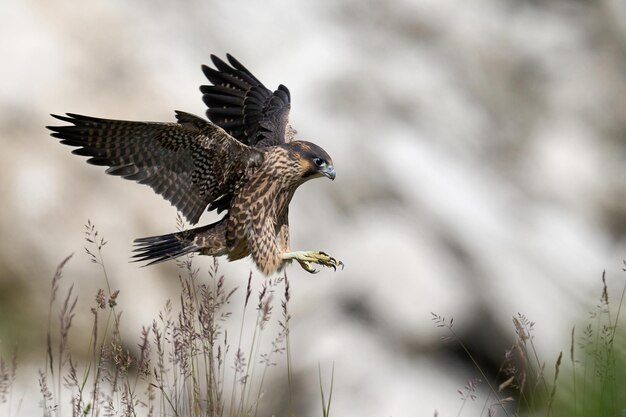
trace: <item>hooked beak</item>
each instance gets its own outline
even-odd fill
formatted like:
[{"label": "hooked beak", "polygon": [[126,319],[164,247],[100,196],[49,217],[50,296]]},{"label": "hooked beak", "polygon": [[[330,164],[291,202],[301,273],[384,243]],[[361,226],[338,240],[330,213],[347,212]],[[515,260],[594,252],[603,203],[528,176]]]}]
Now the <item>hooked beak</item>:
[{"label": "hooked beak", "polygon": [[328,165],[325,169],[321,171],[322,174],[332,180],[334,180],[336,176],[336,174],[335,169],[333,165]]}]

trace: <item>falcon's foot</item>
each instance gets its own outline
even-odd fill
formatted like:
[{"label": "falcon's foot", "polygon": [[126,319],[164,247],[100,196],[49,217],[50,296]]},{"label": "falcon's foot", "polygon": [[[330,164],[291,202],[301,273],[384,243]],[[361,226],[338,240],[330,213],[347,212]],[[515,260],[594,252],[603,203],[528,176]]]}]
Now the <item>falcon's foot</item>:
[{"label": "falcon's foot", "polygon": [[311,266],[312,263],[327,267],[331,267],[335,270],[340,266],[343,270],[344,265],[343,263],[323,252],[319,251],[295,251],[286,253],[283,256],[283,260],[296,260],[303,269],[310,273],[317,273],[318,271]]}]

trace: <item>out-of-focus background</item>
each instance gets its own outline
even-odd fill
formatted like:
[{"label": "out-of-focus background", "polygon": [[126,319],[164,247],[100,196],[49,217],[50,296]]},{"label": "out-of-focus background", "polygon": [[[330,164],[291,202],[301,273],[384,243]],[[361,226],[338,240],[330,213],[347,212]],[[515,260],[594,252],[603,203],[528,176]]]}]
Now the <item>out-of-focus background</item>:
[{"label": "out-of-focus background", "polygon": [[[333,415],[374,416],[455,415],[459,405],[457,390],[476,373],[433,324],[430,311],[455,319],[456,329],[484,361],[498,363],[513,335],[511,317],[520,311],[537,323],[535,342],[548,361],[569,348],[569,333],[599,297],[601,272],[606,268],[610,288],[624,284],[620,266],[626,249],[626,3],[620,0],[577,1],[483,0],[472,2],[441,0],[261,2],[229,1],[5,1],[0,2],[0,196],[0,346],[6,354],[17,343],[25,375],[19,387],[25,406],[37,407],[36,369],[42,365],[50,280],[59,261],[75,251],[63,274],[80,296],[74,332],[89,332],[91,296],[106,284],[84,251],[84,224],[90,219],[109,242],[103,251],[112,286],[118,289],[127,333],[137,334],[178,291],[177,269],[173,263],[141,269],[128,261],[133,238],[174,231],[176,210],[146,187],[103,174],[103,168],[90,166],[48,135],[44,126],[57,123],[48,114],[68,112],[131,120],[172,121],[175,108],[203,116],[205,110],[198,87],[206,82],[199,65],[209,62],[209,54],[233,54],[269,87],[286,84],[292,93],[291,122],[301,137],[320,144],[334,158],[337,181],[316,180],[301,187],[290,206],[292,246],[298,249],[322,249],[344,261],[346,270],[311,276],[297,267],[290,268],[294,373],[301,379],[300,415],[319,415],[318,362],[327,374],[334,361]],[[245,287],[252,263],[247,260],[220,266],[231,286]],[[196,265],[206,272],[211,259],[198,259]],[[214,221],[214,214],[205,214],[200,223]],[[282,373],[271,380],[284,384]],[[263,278],[255,271],[256,286]]]}]

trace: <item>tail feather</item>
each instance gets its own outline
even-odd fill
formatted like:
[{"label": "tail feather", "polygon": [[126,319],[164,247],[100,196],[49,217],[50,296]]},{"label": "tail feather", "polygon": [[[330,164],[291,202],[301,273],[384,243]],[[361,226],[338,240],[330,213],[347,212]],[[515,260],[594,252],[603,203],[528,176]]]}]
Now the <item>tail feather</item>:
[{"label": "tail feather", "polygon": [[181,232],[135,239],[133,252],[135,253],[132,257],[132,262],[149,262],[142,266],[147,266],[173,259],[195,252],[199,252],[204,249],[208,249],[197,243],[203,239],[197,239],[199,236],[208,232],[216,232],[215,228],[219,222],[208,225],[188,230]]},{"label": "tail feather", "polygon": [[132,262],[149,262],[143,266],[147,266],[173,259],[200,250],[198,246],[193,243],[193,239],[185,238],[182,233],[176,233],[137,239],[134,242],[136,248],[132,251],[136,253],[132,257]]}]

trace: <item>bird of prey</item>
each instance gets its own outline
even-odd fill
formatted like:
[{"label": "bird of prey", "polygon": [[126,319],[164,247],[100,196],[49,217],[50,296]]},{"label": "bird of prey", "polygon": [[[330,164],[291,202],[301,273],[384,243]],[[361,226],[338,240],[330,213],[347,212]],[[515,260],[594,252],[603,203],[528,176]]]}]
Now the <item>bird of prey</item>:
[{"label": "bird of prey", "polygon": [[176,110],[176,122],[165,123],[112,120],[69,113],[52,116],[70,125],[48,126],[53,137],[61,139],[62,144],[77,147],[72,153],[88,157],[87,163],[108,167],[106,173],[148,185],[177,208],[192,225],[196,225],[205,209],[227,212],[222,219],[214,223],[176,233],[136,239],[133,260],[153,264],[195,252],[203,255],[226,256],[231,261],[250,256],[261,272],[269,276],[295,259],[307,272],[317,272],[312,264],[336,268],[344,264],[321,251],[291,251],[289,240],[288,206],[297,188],[310,179],[325,177],[334,180],[336,175],[332,159],[321,147],[309,142],[294,139],[295,132],[288,123],[290,104],[290,91],[282,85],[272,92],[235,58],[227,53],[227,62],[211,54],[214,67],[201,66],[211,85],[200,86],[209,120]]}]

